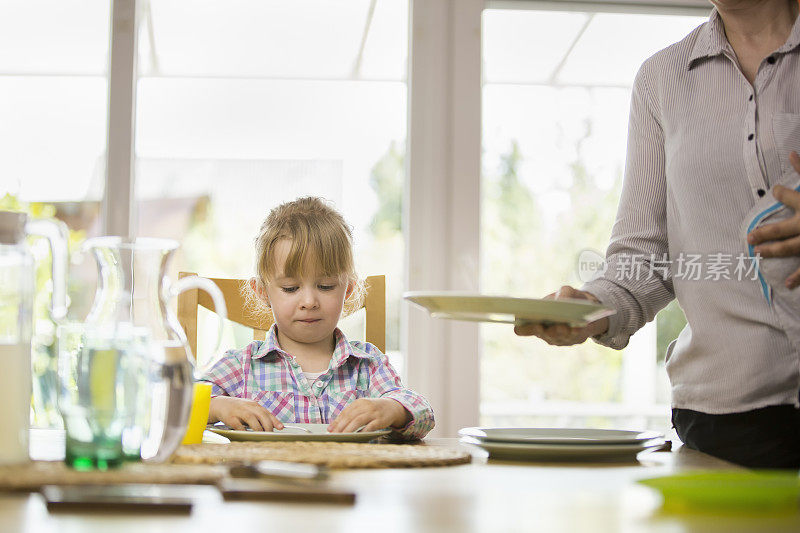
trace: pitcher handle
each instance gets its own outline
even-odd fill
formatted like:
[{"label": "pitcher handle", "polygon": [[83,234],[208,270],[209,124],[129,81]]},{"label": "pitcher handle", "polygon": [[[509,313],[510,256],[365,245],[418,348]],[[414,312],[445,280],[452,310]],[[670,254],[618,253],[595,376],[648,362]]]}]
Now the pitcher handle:
[{"label": "pitcher handle", "polygon": [[[196,289],[203,290],[211,296],[215,308],[215,312],[219,318],[218,334],[217,343],[212,353],[217,354],[223,341],[224,322],[227,317],[227,309],[224,297],[221,291],[217,285],[209,279],[201,277],[195,275],[182,278],[171,284],[169,290],[170,296],[175,297],[182,292],[192,289]],[[192,354],[196,360],[198,354]]]},{"label": "pitcher handle", "polygon": [[66,293],[67,289],[67,265],[69,257],[68,248],[68,241],[69,235],[67,226],[61,221],[46,219],[28,219],[25,225],[26,234],[46,238],[49,242],[51,254],[52,297],[50,308],[50,314],[53,321],[57,324],[64,323],[67,313]]}]

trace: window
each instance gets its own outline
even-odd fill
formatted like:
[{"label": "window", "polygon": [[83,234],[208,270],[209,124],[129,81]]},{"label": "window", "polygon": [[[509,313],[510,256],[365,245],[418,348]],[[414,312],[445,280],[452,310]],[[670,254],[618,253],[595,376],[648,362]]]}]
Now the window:
[{"label": "window", "polygon": [[[323,196],[338,208],[353,227],[359,275],[386,274],[388,301],[387,347],[399,369],[399,306],[402,283],[403,243],[400,226],[406,129],[406,72],[408,5],[405,1],[262,0],[214,1],[151,0],[142,2],[139,39],[136,138],[136,166],[137,234],[178,239],[183,245],[172,269],[222,277],[249,277],[253,270],[253,240],[264,217],[277,204],[307,195]],[[233,329],[226,347],[246,345],[248,332]],[[201,329],[214,337],[215,327]],[[198,344],[209,348],[214,338]],[[201,362],[213,355],[199,353]]]},{"label": "window", "polygon": [[0,0],[0,117],[0,193],[12,195],[20,201],[54,203],[74,229],[98,230],[96,217],[104,185],[104,156],[106,140],[107,75],[110,2],[73,0],[67,1],[43,0],[20,2]]},{"label": "window", "polygon": [[[100,208],[105,182],[105,168],[110,2],[94,0],[36,0],[26,1],[0,0],[0,155],[0,209],[25,210],[37,216],[54,216],[68,222],[73,245],[87,236],[100,234]],[[53,326],[47,315],[47,274],[49,263],[38,264],[36,318],[33,342],[33,402],[36,425],[60,424],[53,397],[56,369]],[[69,294],[75,313],[87,313],[93,295],[94,267],[86,271],[79,265],[73,265]],[[36,259],[47,259],[49,250],[44,242],[33,242],[33,251]]]},{"label": "window", "polygon": [[[60,217],[69,223],[75,241],[105,232],[101,206],[105,191],[121,201],[110,210],[134,210],[134,233],[179,239],[183,246],[171,269],[242,278],[252,273],[252,238],[265,213],[277,203],[307,194],[324,196],[341,209],[354,228],[358,272],[387,274],[387,342],[391,359],[406,374],[399,348],[404,339],[416,380],[408,383],[430,395],[439,413],[439,434],[450,434],[473,419],[477,403],[477,329],[421,322],[402,336],[399,327],[404,274],[415,289],[477,288],[478,240],[482,241],[480,281],[484,291],[540,296],[574,277],[578,252],[604,249],[615,207],[622,164],[630,82],[637,66],[649,54],[689,32],[702,18],[573,11],[587,3],[565,4],[565,11],[546,11],[554,5],[510,0],[431,2],[423,0],[134,0],[138,12],[135,138],[135,191],[106,176],[110,3],[99,0],[0,0],[0,191],[4,207],[24,207]],[[560,413],[559,422],[606,424],[610,413],[624,420],[666,413],[666,391],[657,360],[681,324],[680,310],[672,307],[670,324],[660,314],[658,328],[641,331],[623,355],[588,345],[572,351],[551,350],[530,339],[517,339],[507,328],[483,326],[481,413],[487,423],[544,423],[543,414]],[[92,298],[94,264],[73,265],[70,295],[74,318],[84,317]],[[53,377],[52,327],[42,324],[35,341],[46,348],[35,362],[43,370],[37,406],[47,404],[46,380]],[[399,217],[405,207],[420,219],[406,251]],[[417,37],[412,51],[419,62],[411,88],[407,80],[409,34]],[[466,231],[481,201],[482,232]],[[480,132],[483,136],[482,183],[476,179]],[[406,145],[417,172],[405,180]],[[243,345],[244,335],[231,330],[225,345]],[[112,141],[112,155],[129,150],[127,142]],[[416,125],[414,144],[407,141],[407,120]],[[484,9],[485,5],[532,8],[518,11]],[[417,254],[407,274],[402,268],[412,249]],[[113,35],[115,45],[128,42],[129,36]],[[111,116],[125,116],[127,102]],[[423,191],[404,198],[403,189]],[[478,119],[482,89],[483,123]]]},{"label": "window", "polygon": [[[483,124],[481,264],[483,293],[541,297],[566,283],[579,287],[578,260],[581,252],[604,255],[616,211],[624,166],[630,88],[639,65],[654,52],[682,38],[703,21],[705,17],[565,11],[540,11],[533,9],[520,11],[488,9],[483,14]],[[590,342],[570,348],[551,347],[538,340],[516,337],[508,326],[482,325],[481,396],[481,423],[494,425],[631,426],[668,430],[669,390],[663,367],[663,353],[685,322],[675,302],[632,338],[630,345],[621,353]]]}]

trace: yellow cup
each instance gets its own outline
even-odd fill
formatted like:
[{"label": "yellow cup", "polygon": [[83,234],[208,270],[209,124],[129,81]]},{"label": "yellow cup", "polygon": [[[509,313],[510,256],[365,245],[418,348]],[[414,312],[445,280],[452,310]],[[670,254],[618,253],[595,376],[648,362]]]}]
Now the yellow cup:
[{"label": "yellow cup", "polygon": [[182,442],[182,444],[197,444],[202,442],[203,432],[207,426],[212,385],[209,383],[194,383],[193,394],[193,400],[187,430]]}]

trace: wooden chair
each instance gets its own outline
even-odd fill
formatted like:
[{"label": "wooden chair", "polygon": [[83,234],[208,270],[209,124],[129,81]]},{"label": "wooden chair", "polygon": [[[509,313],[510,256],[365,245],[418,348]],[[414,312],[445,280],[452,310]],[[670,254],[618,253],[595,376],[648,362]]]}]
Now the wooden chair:
[{"label": "wooden chair", "polygon": [[[253,329],[253,340],[264,340],[266,332],[274,322],[268,317],[259,318],[253,316],[245,310],[245,299],[242,293],[242,288],[249,280],[243,279],[208,278],[218,286],[222,293],[227,307],[228,319],[234,322]],[[367,291],[362,306],[365,310],[366,320],[366,328],[365,340],[385,352],[385,309],[386,305],[385,286],[385,275],[366,277]],[[210,297],[206,292],[193,289],[185,291],[178,296],[178,319],[185,332],[193,355],[197,357],[197,335],[198,305],[214,312],[214,306]],[[179,272],[179,278],[195,275],[187,272]]]}]

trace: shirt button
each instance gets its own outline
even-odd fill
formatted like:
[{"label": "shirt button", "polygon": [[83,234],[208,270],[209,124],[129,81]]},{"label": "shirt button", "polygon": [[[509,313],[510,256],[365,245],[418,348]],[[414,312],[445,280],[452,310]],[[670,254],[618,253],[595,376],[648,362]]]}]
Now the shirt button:
[{"label": "shirt button", "polygon": [[747,139],[749,140],[753,140],[754,138],[754,133],[753,135],[752,133],[748,135]]},{"label": "shirt button", "polygon": [[752,101],[753,100],[754,96],[751,94],[749,97],[749,101]]},{"label": "shirt button", "polygon": [[757,191],[757,193],[759,197],[763,197],[766,193],[767,192],[763,189],[759,188]]},{"label": "shirt button", "polygon": [[770,56],[767,58],[767,62],[770,64],[774,64],[776,63],[776,59],[774,56]]},{"label": "shirt button", "polygon": [[315,387],[317,388],[321,388],[323,385],[323,383],[319,381],[316,381],[314,384]]}]

